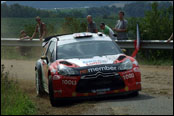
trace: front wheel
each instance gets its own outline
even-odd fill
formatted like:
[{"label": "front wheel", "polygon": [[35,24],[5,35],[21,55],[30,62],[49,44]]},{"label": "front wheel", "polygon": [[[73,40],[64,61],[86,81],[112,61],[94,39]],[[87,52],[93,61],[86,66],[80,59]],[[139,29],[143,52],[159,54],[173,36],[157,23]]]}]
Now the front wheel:
[{"label": "front wheel", "polygon": [[66,102],[62,100],[58,100],[60,99],[54,97],[54,93],[52,79],[51,74],[49,77],[49,84],[48,82],[49,86],[49,94],[50,102],[53,107],[65,105]]},{"label": "front wheel", "polygon": [[51,105],[54,107],[56,106],[56,101],[54,97],[54,95],[53,88],[51,75],[49,75],[49,84],[48,82],[49,86],[49,96]]}]

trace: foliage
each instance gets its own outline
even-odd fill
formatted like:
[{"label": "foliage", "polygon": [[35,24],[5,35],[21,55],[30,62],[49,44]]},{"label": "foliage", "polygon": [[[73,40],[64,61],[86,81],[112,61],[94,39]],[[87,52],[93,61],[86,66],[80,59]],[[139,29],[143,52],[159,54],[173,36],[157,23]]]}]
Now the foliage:
[{"label": "foliage", "polygon": [[[152,4],[152,10],[147,12],[143,20],[140,20],[143,22],[140,22],[141,26],[141,30],[144,30],[140,33],[142,34],[141,37],[144,40],[162,40],[166,39],[167,40],[169,38],[173,31],[173,12],[171,12],[173,8],[173,6],[166,9],[163,9],[159,10],[158,7],[158,2],[157,4],[156,2]],[[146,51],[147,53],[143,52],[146,50],[141,50],[141,56],[144,57],[148,58],[148,59],[153,61],[157,59],[164,59],[162,60],[171,59],[172,61],[173,57],[173,51],[169,50],[171,51],[166,52],[166,50],[150,50]]]},{"label": "foliage", "polygon": [[119,3],[119,1],[7,1],[5,2],[9,5],[16,3],[20,3],[18,4],[26,6],[31,6],[35,8],[45,8],[49,9],[56,8],[75,8],[93,6],[100,6],[109,5],[115,3]]},{"label": "foliage", "polygon": [[1,71],[1,115],[32,115],[36,113],[36,109],[35,106],[28,97],[28,96],[23,93],[23,92],[19,90],[18,83],[15,81],[9,79],[9,72],[4,72],[5,66],[3,65],[1,65],[2,70]]},{"label": "foliage", "polygon": [[36,9],[31,7],[23,6],[18,4],[14,4],[9,6],[5,3],[1,4],[1,17],[24,17],[22,18],[34,17],[39,16],[37,15],[44,17],[48,17],[50,16],[50,12],[45,10]]},{"label": "foliage", "polygon": [[[90,14],[91,15],[94,17],[102,17],[106,18],[115,16],[119,13],[117,12],[121,11],[121,10],[125,12],[125,16],[128,17],[144,17],[145,15],[145,11],[151,10],[151,3],[149,2],[134,2],[127,4],[122,8],[114,6],[116,5],[108,6],[102,6],[98,7],[98,5],[91,5],[94,7],[86,8],[77,8],[68,10],[66,9],[62,9],[44,10],[38,9],[26,6],[23,6],[16,3],[16,4],[7,5],[6,3],[2,3],[1,6],[1,17],[16,17],[29,18],[38,16],[38,15],[45,18],[52,17],[50,18],[63,17],[61,18],[70,17],[83,18]],[[167,8],[173,5],[169,2],[159,2],[159,9],[163,8]],[[44,4],[44,3],[45,2],[41,3]],[[80,5],[82,4],[77,4]],[[69,2],[70,4],[70,1]]]},{"label": "foliage", "polygon": [[[7,37],[12,38],[16,37],[18,38],[20,34],[21,29],[22,30],[25,30],[27,34],[27,35],[31,36],[33,33],[35,29],[36,24],[36,20],[35,22],[34,18],[1,18],[1,37]],[[56,34],[56,32],[60,29],[61,25],[62,21],[63,23],[64,18],[42,18],[42,21],[46,24],[48,33],[47,31],[48,36],[51,35]],[[38,38],[38,36],[35,37]]]},{"label": "foliage", "polygon": [[[29,35],[31,37],[36,27],[36,24],[25,24],[24,27],[24,29],[28,36]],[[53,24],[46,24],[46,28],[47,32],[46,30],[47,36],[55,35],[53,34],[55,34],[54,29],[55,31]],[[37,32],[36,38],[40,37],[39,36],[39,35]]]},{"label": "foliage", "polygon": [[61,34],[70,33],[85,32],[86,30],[86,26],[87,28],[86,22],[82,21],[82,20],[69,17],[65,18],[65,20],[62,25],[61,32],[60,31]]},{"label": "foliage", "polygon": [[[140,36],[141,40],[166,40],[169,38],[173,31],[173,4],[169,7],[163,7],[168,5],[162,5],[156,2],[152,3],[150,8],[151,10],[145,12],[145,16],[143,17],[127,17],[128,23],[128,31],[129,39],[135,40],[136,36],[136,24],[139,23],[140,31]],[[45,18],[41,19],[47,24],[49,32],[49,35],[59,34],[72,33],[81,32],[86,31],[87,23],[86,18],[65,17],[67,18]],[[19,31],[24,28],[30,36],[33,32],[35,27],[34,26],[36,23],[34,19],[30,18],[1,18],[1,37],[18,37]],[[173,50],[149,50],[140,49],[139,56],[142,60],[144,58],[153,62],[156,62],[156,60],[173,60]],[[102,17],[98,14],[99,17],[95,17],[93,18],[97,25],[100,32],[99,25],[102,21],[110,27],[114,29],[116,21],[119,17],[115,17],[111,12],[112,15],[110,16],[106,14]],[[105,13],[105,9],[107,9],[107,7],[100,7],[103,8],[103,12],[101,13]],[[101,8],[95,8],[94,9],[98,10]],[[69,12],[71,11],[67,11],[65,12]]]}]

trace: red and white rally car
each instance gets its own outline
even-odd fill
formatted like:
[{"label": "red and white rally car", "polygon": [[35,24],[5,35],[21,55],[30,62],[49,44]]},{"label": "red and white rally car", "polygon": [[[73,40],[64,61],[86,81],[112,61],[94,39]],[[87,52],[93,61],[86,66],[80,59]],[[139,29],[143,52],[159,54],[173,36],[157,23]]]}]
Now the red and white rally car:
[{"label": "red and white rally car", "polygon": [[97,96],[106,96],[123,94],[127,94],[138,95],[138,93],[141,89],[141,76],[139,67],[137,61],[132,57],[125,55],[120,48],[112,39],[107,36],[103,34],[99,34],[89,33],[83,32],[85,33],[79,33],[63,35],[55,36],[50,37],[45,39],[43,43],[44,52],[42,57],[36,63],[35,69],[36,73],[36,86],[37,94],[41,95],[45,92],[49,93],[50,101],[53,107],[56,105],[57,101],[63,102],[63,100],[73,99],[77,99]]}]

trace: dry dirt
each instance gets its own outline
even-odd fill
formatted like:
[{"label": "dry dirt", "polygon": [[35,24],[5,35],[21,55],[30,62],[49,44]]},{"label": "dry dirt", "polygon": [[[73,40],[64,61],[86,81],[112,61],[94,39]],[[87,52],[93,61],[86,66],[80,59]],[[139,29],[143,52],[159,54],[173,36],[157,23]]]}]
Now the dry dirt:
[{"label": "dry dirt", "polygon": [[142,76],[142,91],[141,91],[139,96],[138,97],[130,98],[117,98],[97,100],[88,100],[79,102],[65,106],[59,107],[53,107],[51,106],[49,101],[49,97],[47,96],[41,97],[43,98],[36,97],[35,88],[35,70],[34,72],[35,61],[10,60],[2,60],[1,58],[1,64],[4,64],[6,68],[10,73],[11,74],[13,79],[18,80],[19,84],[23,91],[29,95],[31,99],[35,102],[36,105],[38,110],[38,114],[45,114],[49,115],[51,114],[64,115],[68,115],[73,114],[71,115],[86,114],[115,114],[119,115],[132,114],[173,114],[173,67],[169,66],[152,66],[140,65]]}]

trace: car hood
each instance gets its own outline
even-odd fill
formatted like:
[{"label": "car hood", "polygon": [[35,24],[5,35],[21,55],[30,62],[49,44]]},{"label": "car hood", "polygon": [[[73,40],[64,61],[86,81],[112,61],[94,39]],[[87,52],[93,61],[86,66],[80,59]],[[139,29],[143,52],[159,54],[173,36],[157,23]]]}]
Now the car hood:
[{"label": "car hood", "polygon": [[103,64],[113,64],[114,61],[118,59],[120,55],[125,55],[123,54],[118,54],[116,55],[108,55],[100,57],[101,56],[96,56],[92,58],[80,59],[75,58],[73,59],[68,59],[64,61],[66,61],[77,65],[81,67],[86,66],[98,65]]}]

